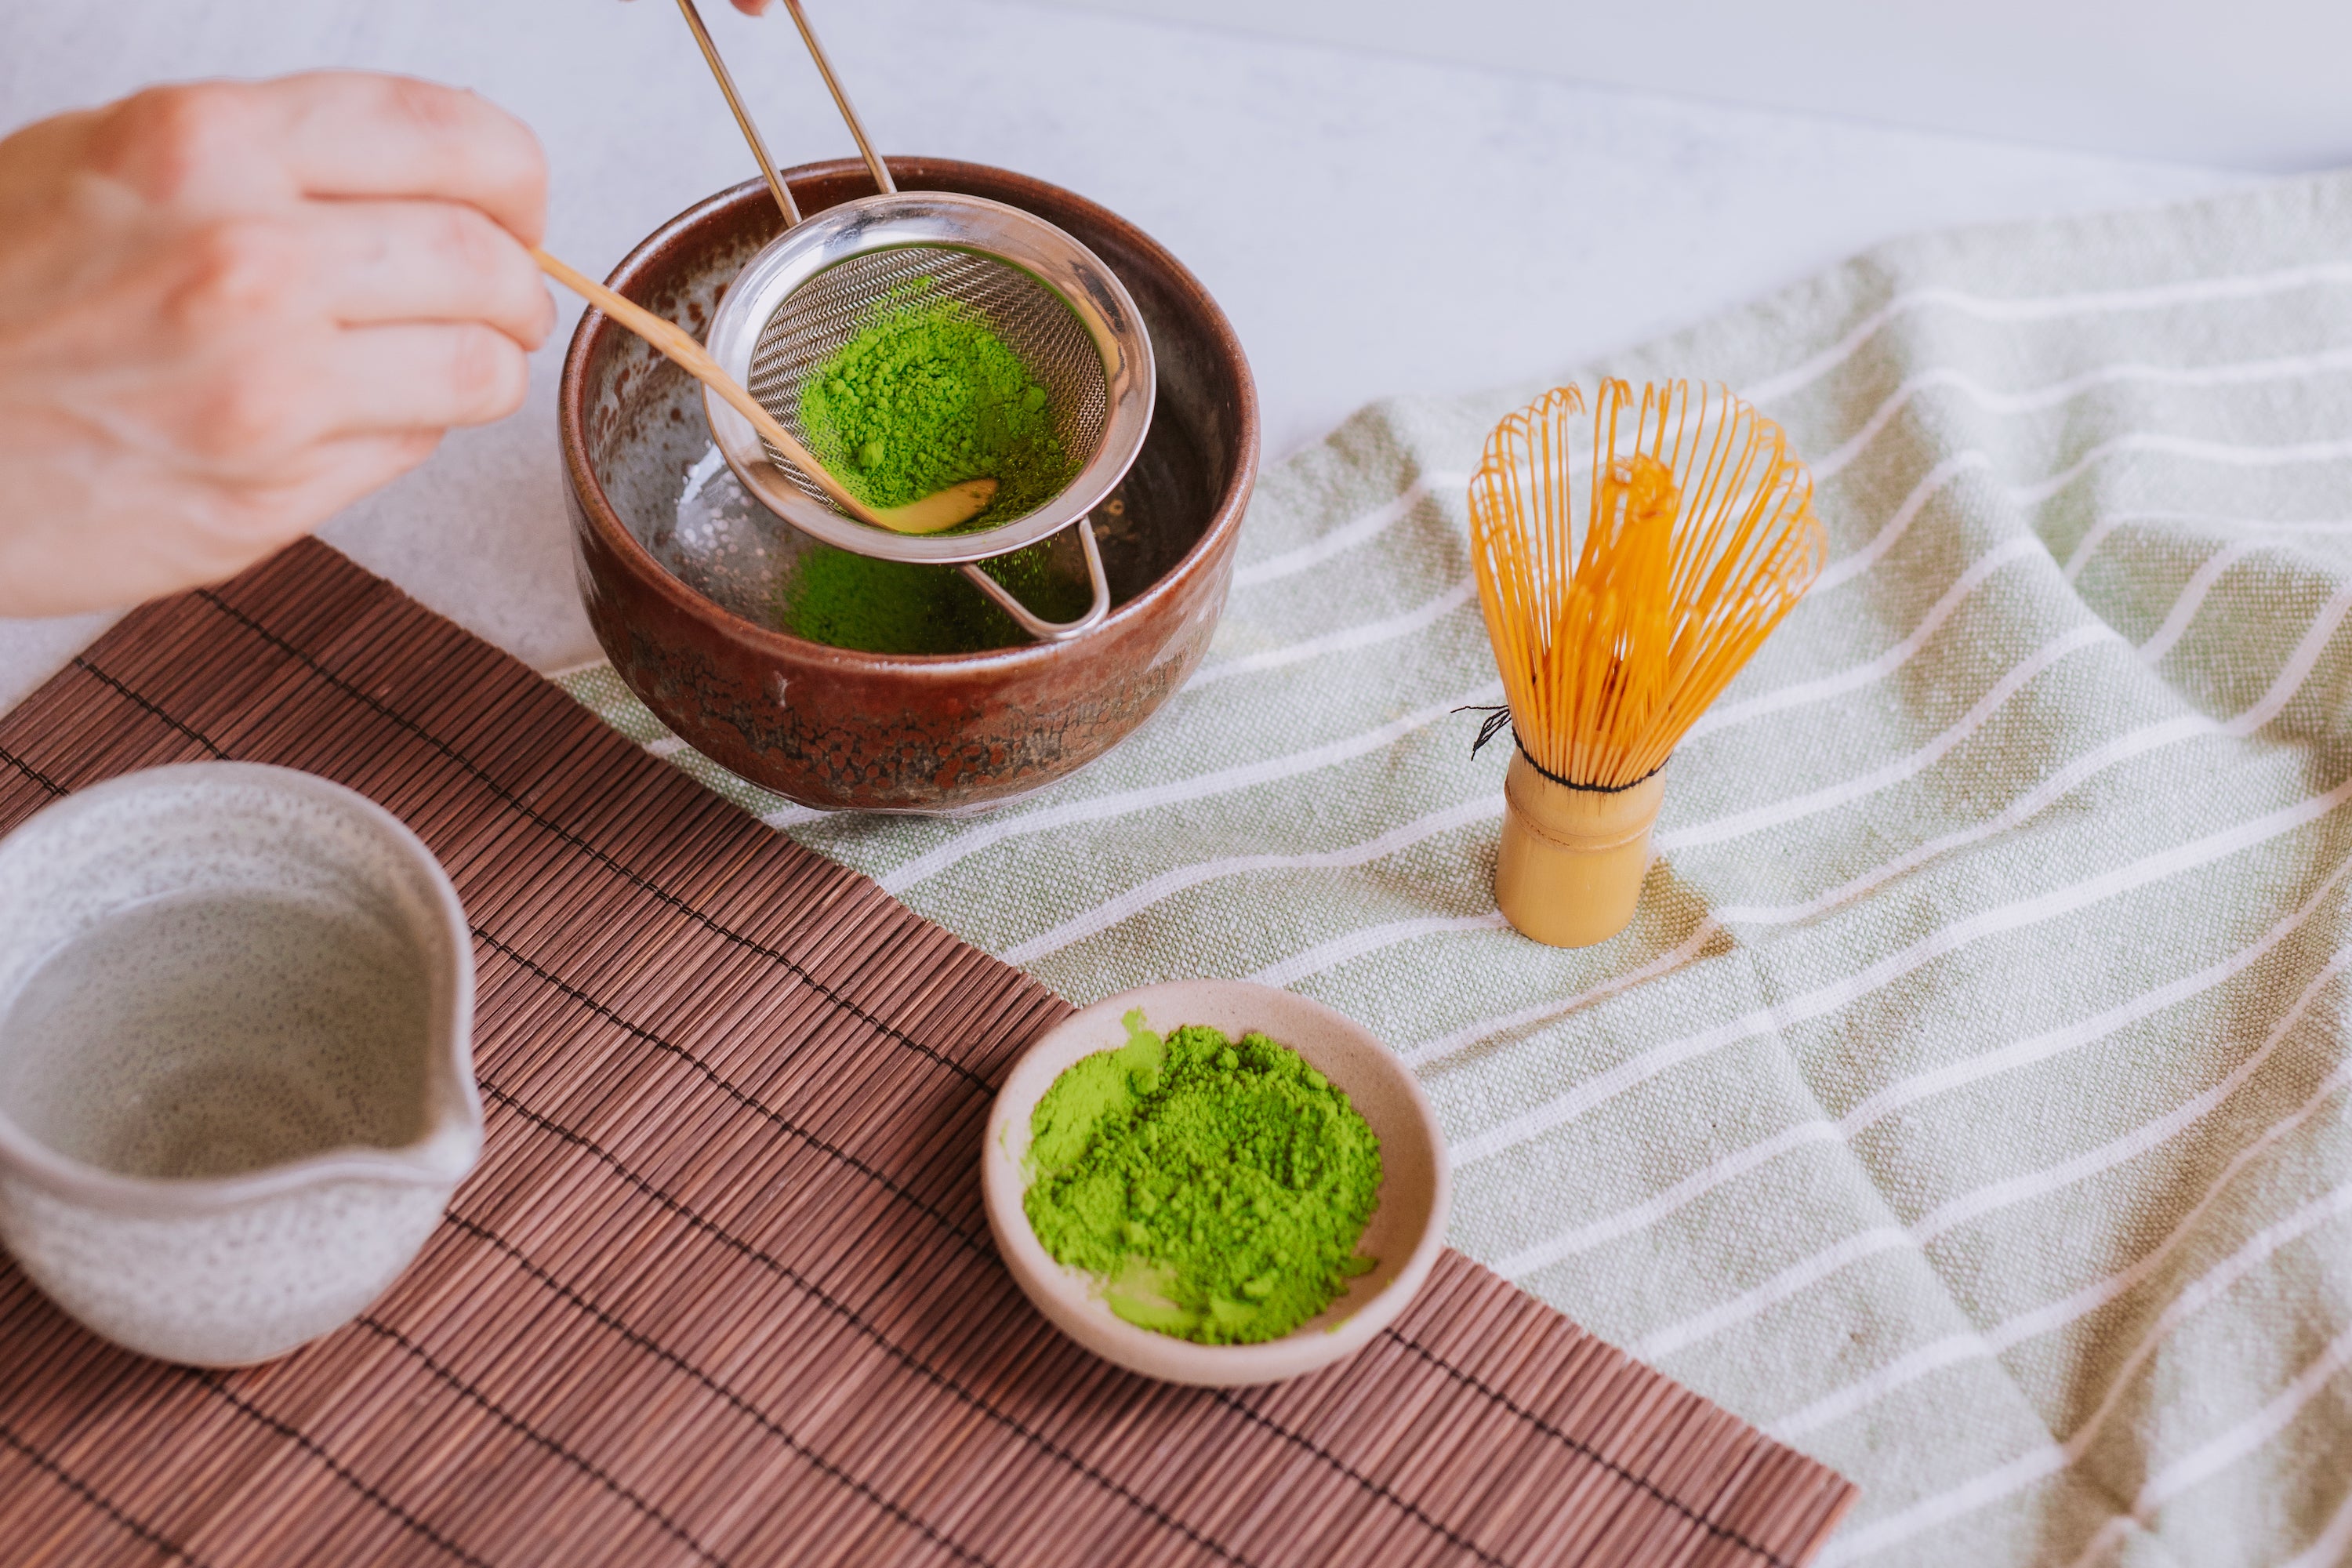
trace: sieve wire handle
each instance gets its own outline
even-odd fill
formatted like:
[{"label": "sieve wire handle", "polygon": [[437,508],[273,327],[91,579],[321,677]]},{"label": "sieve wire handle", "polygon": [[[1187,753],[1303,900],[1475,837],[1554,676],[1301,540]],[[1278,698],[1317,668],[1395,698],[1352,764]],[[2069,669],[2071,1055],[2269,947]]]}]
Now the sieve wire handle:
[{"label": "sieve wire handle", "polygon": [[678,0],[679,8],[692,33],[708,65],[753,154],[781,211],[785,229],[790,229],[801,221],[801,215],[754,122],[741,100],[730,72],[692,0]]},{"label": "sieve wire handle", "polygon": [[1110,588],[1090,518],[1082,518],[1076,525],[1086,559],[1093,597],[1088,610],[1076,621],[1054,622],[1038,617],[993,578],[973,563],[962,563],[960,571],[1032,636],[1041,641],[1056,642],[1070,639],[1094,627],[1105,618],[1110,606]]},{"label": "sieve wire handle", "polygon": [[879,191],[887,195],[896,194],[896,184],[885,163],[871,145],[858,116],[849,100],[803,11],[801,0],[783,0],[815,65],[845,122]]}]

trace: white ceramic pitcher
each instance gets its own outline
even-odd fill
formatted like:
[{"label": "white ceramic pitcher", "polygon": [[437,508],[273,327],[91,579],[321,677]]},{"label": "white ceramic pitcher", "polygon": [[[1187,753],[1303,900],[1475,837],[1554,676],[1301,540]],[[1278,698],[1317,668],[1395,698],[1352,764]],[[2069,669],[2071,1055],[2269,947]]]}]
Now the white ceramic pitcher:
[{"label": "white ceramic pitcher", "polygon": [[483,1128],[470,1052],[473,977],[469,931],[450,880],[416,836],[375,804],[340,785],[279,767],[208,762],[137,772],[79,792],[47,807],[0,843],[0,1239],[39,1288],[91,1330],[142,1353],[208,1366],[252,1363],[282,1354],[362,1312],[411,1260],[478,1155]]}]

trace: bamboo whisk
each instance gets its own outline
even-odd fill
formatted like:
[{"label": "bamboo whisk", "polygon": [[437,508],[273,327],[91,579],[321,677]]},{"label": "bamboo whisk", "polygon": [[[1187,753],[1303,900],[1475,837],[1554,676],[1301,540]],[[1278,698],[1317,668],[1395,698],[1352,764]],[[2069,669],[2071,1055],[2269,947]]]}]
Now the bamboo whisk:
[{"label": "bamboo whisk", "polygon": [[1777,426],[1720,387],[1608,382],[1593,402],[1590,441],[1580,441],[1585,401],[1576,387],[1557,388],[1495,427],[1469,489],[1473,565],[1520,754],[1514,758],[1496,893],[1517,926],[1541,940],[1576,946],[1613,934],[1632,917],[1662,786],[1654,776],[1680,740],[1812,583],[1826,560],[1826,535],[1811,505],[1811,479]]},{"label": "bamboo whisk", "polygon": [[1826,555],[1825,534],[1811,506],[1811,479],[1776,426],[1723,390],[1677,382],[1641,389],[1612,380],[1595,398],[1591,447],[1580,454],[1573,437],[1584,400],[1577,387],[1558,388],[1496,426],[1470,489],[1473,552],[1480,595],[1520,745],[1554,778],[1588,788],[1622,789],[1652,773],[1818,575]]}]

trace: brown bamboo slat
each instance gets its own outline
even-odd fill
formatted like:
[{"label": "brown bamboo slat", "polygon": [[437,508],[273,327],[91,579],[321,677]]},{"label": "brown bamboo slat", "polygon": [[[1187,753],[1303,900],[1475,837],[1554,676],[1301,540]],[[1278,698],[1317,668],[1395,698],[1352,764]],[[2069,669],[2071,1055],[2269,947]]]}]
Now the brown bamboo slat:
[{"label": "brown bamboo slat", "polygon": [[1349,1363],[1284,1385],[1224,1393],[1182,1389],[1126,1375],[1067,1343],[1027,1306],[993,1255],[977,1194],[977,1142],[991,1090],[1024,1044],[1070,1010],[1034,981],[921,921],[866,879],[776,835],[621,739],[542,679],[319,543],[306,542],[231,583],[140,609],[0,722],[0,831],[68,791],[139,766],[223,756],[301,767],[371,795],[410,823],[451,870],[473,923],[480,991],[476,1050],[489,1125],[485,1157],[415,1265],[359,1321],[277,1364],[226,1373],[170,1367],[111,1349],[62,1318],[11,1265],[0,1265],[0,1554],[12,1563],[908,1564],[1736,1564],[1792,1568],[1814,1553],[1853,1498],[1853,1488],[1451,1252],[1397,1325]]}]

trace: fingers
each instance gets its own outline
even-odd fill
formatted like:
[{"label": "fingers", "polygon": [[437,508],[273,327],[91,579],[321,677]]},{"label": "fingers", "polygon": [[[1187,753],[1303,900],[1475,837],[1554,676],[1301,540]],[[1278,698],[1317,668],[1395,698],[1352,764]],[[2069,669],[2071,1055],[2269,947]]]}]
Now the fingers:
[{"label": "fingers", "polygon": [[527,356],[512,339],[484,324],[401,323],[324,331],[297,340],[223,351],[212,363],[199,363],[166,395],[152,395],[128,411],[126,424],[141,432],[143,449],[171,456],[179,472],[202,482],[259,490],[310,471],[312,452],[341,441],[366,437],[435,437],[450,427],[494,422],[519,408],[530,385]]},{"label": "fingers", "polygon": [[502,418],[520,406],[529,385],[528,362],[522,349],[509,336],[482,324],[408,323],[353,328],[339,333],[325,352],[330,361],[318,384],[333,388],[336,405],[322,432],[329,437],[402,433],[485,424]]},{"label": "fingers", "polygon": [[369,201],[312,204],[308,219],[314,250],[311,276],[325,291],[325,308],[342,325],[363,326],[408,321],[485,322],[526,349],[539,347],[554,326],[555,306],[528,250],[514,237],[475,207],[436,201]]},{"label": "fingers", "polygon": [[441,437],[438,431],[409,431],[348,437],[324,442],[306,451],[300,463],[262,483],[240,486],[228,492],[235,503],[232,515],[218,520],[213,531],[225,560],[215,574],[225,577],[307,531],[355,501],[420,465],[436,450]]},{"label": "fingers", "polygon": [[320,443],[268,474],[243,482],[232,481],[189,500],[183,526],[176,533],[148,537],[150,560],[127,562],[118,574],[132,596],[145,597],[231,576],[319,526],[349,505],[423,463],[438,445],[438,432],[406,432],[349,437]]},{"label": "fingers", "polygon": [[314,72],[262,83],[247,89],[259,96],[280,138],[276,143],[302,195],[319,197],[436,198],[475,205],[527,245],[538,244],[544,232],[547,170],[537,139],[524,123],[474,93],[408,78],[357,72]]}]

